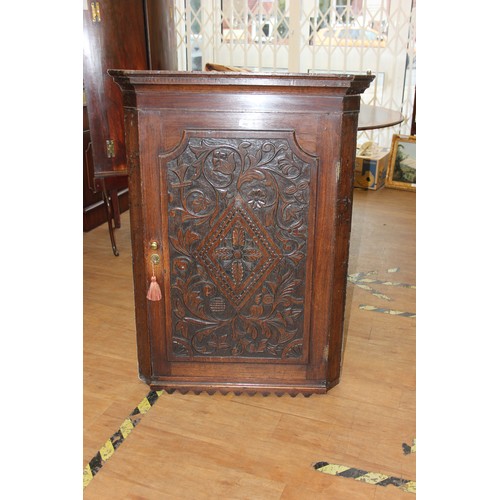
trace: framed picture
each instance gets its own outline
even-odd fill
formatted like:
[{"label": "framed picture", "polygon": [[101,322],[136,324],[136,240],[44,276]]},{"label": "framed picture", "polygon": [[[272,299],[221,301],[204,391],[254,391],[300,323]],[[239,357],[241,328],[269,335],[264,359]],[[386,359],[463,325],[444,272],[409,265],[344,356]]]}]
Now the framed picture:
[{"label": "framed picture", "polygon": [[386,187],[411,191],[416,192],[416,136],[396,135],[393,135],[386,181]]}]

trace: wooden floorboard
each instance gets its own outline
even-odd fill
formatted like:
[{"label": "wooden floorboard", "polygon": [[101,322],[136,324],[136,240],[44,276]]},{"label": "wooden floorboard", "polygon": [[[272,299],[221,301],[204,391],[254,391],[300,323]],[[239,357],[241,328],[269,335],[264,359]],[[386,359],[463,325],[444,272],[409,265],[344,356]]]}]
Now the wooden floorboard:
[{"label": "wooden floorboard", "polygon": [[[414,496],[393,486],[378,486],[315,471],[313,465],[321,461],[412,480],[416,479],[416,453],[404,455],[402,443],[411,444],[416,432],[415,367],[416,319],[382,311],[416,312],[416,292],[414,288],[360,282],[348,284],[347,326],[341,382],[327,394],[308,397],[187,394],[163,394],[84,489],[86,499],[224,499],[408,499]],[[150,390],[137,376],[129,216],[122,213],[122,227],[114,232],[120,256],[113,256],[106,224],[83,235],[84,356],[83,466],[87,465]],[[368,273],[365,278],[394,283],[415,284],[415,194],[385,188],[378,192],[355,190],[349,273]],[[374,306],[376,310],[362,310],[359,305]]]}]

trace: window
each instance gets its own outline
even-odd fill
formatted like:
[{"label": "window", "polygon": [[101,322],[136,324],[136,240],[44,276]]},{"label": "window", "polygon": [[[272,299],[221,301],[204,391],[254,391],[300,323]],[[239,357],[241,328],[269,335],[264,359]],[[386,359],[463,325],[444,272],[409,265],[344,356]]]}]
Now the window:
[{"label": "window", "polygon": [[[362,97],[364,103],[399,110],[406,116],[405,122],[398,128],[397,133],[409,134],[416,79],[415,54],[415,0],[305,0],[301,2],[294,0],[176,0],[176,16],[180,70],[202,70],[207,62],[259,71],[288,72],[365,73],[369,70],[378,76],[371,87]],[[365,132],[367,139],[389,146],[394,128],[383,131]]]}]

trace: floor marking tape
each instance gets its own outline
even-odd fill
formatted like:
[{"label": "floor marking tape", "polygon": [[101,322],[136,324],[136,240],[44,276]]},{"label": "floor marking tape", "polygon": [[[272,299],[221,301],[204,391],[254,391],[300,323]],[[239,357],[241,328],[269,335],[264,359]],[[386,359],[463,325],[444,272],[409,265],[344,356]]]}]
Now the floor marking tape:
[{"label": "floor marking tape", "polygon": [[350,274],[348,276],[349,281],[356,281],[365,277],[365,276],[369,276],[377,274],[377,271],[370,271],[368,272],[361,272]]},{"label": "floor marking tape", "polygon": [[406,312],[389,309],[383,308],[379,308],[375,306],[361,304],[360,306],[359,304],[359,309],[374,312],[382,313],[395,316],[401,316],[411,318],[416,318],[416,313],[410,312]]},{"label": "floor marking tape", "polygon": [[406,443],[402,443],[403,453],[406,455],[413,453],[416,453],[416,439],[413,439],[412,445],[411,446]]},{"label": "floor marking tape", "polygon": [[356,284],[363,283],[380,284],[390,286],[401,287],[405,288],[416,289],[416,285],[405,283],[399,282],[395,282],[383,280],[379,280],[367,278],[360,278],[362,279],[355,280],[354,283]]},{"label": "floor marking tape", "polygon": [[384,300],[391,301],[392,301],[392,299],[386,295],[371,287],[367,285],[363,284],[358,281],[353,280],[349,279],[350,282],[356,286],[366,291],[367,291],[373,295]]},{"label": "floor marking tape", "polygon": [[150,391],[145,398],[141,401],[120,426],[119,430],[112,435],[85,467],[83,471],[83,488],[85,489],[97,473],[101,469],[105,462],[109,460],[116,450],[138,424],[145,413],[147,413],[162,394],[163,390],[159,391]]},{"label": "floor marking tape", "polygon": [[[397,282],[379,279],[367,278],[367,276],[371,276],[377,274],[377,271],[371,271],[367,272],[361,272],[348,275],[348,282],[362,289],[383,300],[392,301],[393,299],[368,285],[369,284],[380,284],[386,286],[401,287],[411,289],[416,289],[415,285],[407,283]],[[387,272],[395,272],[400,271],[398,267],[393,269],[388,269]]]},{"label": "floor marking tape", "polygon": [[403,491],[416,494],[416,481],[413,481],[401,478],[393,477],[383,474],[374,472],[370,472],[363,470],[337,464],[332,464],[325,462],[319,462],[313,465],[315,469],[323,473],[352,479],[374,485],[383,486],[393,485]]}]

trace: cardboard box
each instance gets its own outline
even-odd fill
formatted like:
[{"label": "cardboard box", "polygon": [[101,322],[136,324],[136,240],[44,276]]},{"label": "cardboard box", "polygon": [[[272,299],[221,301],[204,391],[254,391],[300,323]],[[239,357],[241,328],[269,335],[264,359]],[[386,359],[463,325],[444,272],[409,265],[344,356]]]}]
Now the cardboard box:
[{"label": "cardboard box", "polygon": [[377,190],[384,186],[386,177],[390,153],[389,149],[385,149],[370,156],[356,156],[354,178],[354,187],[362,188],[366,189]]}]

